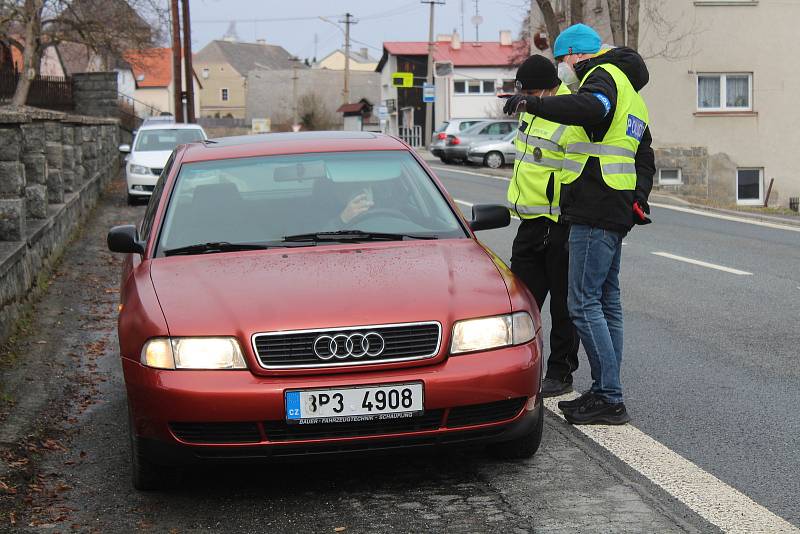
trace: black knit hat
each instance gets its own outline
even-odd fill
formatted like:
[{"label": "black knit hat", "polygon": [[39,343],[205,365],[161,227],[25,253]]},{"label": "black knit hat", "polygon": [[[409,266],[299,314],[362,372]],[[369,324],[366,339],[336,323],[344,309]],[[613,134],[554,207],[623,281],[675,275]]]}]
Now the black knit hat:
[{"label": "black knit hat", "polygon": [[533,55],[526,59],[518,69],[516,75],[516,80],[522,83],[522,90],[549,89],[559,86],[560,82],[557,74],[557,70],[552,62],[543,55]]}]

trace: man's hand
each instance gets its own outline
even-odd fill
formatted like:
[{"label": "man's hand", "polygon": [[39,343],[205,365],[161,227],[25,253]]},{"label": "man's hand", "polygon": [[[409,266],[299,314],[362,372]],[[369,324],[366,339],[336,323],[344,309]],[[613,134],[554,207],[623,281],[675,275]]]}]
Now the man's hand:
[{"label": "man's hand", "polygon": [[650,213],[650,208],[646,201],[635,200],[632,209],[634,217],[634,224],[644,225],[649,224],[652,222],[650,218],[645,215]]},{"label": "man's hand", "polygon": [[374,206],[374,202],[370,201],[366,193],[362,193],[351,199],[340,215],[342,222],[347,223],[356,217],[366,212]]},{"label": "man's hand", "polygon": [[520,107],[524,111],[531,113],[535,113],[541,100],[539,97],[533,96],[527,96],[520,94],[514,94],[509,96],[501,95],[502,98],[508,98],[503,108],[503,112],[508,115],[512,115],[520,111]]}]

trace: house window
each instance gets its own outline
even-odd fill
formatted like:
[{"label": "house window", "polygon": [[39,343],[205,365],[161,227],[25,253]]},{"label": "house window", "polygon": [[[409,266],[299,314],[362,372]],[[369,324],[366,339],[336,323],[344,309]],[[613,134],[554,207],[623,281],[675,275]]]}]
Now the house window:
[{"label": "house window", "polygon": [[227,88],[222,88],[221,91],[221,101],[228,101],[229,99],[229,93]]},{"label": "house window", "polygon": [[663,168],[659,170],[659,185],[676,185],[682,183],[682,174],[680,168]]},{"label": "house window", "polygon": [[[464,94],[481,95],[494,95],[497,87],[495,80],[457,80],[453,82],[454,93],[462,95]],[[510,84],[510,89],[508,92],[514,92],[514,80],[509,80],[503,83],[505,88],[506,83]]]},{"label": "house window", "polygon": [[752,110],[752,73],[742,74],[698,74],[697,81],[698,93],[698,111],[747,111]]},{"label": "house window", "polygon": [[737,168],[736,175],[736,181],[737,203],[745,205],[759,205],[763,203],[763,168]]},{"label": "house window", "polygon": [[488,80],[484,80],[483,83],[483,93],[486,94],[493,94],[495,91],[495,81]]},{"label": "house window", "polygon": [[471,94],[480,94],[481,92],[481,81],[479,80],[471,80],[467,82],[468,92]]},{"label": "house window", "polygon": [[514,93],[516,90],[516,85],[515,80],[503,80],[503,84],[502,87],[501,92],[507,94]]},{"label": "house window", "polygon": [[465,81],[461,80],[457,81],[454,81],[454,93],[457,94],[465,94],[466,91],[465,86]]}]

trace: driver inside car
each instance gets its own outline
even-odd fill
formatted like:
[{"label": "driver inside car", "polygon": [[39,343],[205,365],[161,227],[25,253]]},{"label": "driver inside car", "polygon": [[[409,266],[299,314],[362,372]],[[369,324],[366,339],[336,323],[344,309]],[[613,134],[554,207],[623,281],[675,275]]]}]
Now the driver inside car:
[{"label": "driver inside car", "polygon": [[342,222],[346,224],[354,219],[370,210],[375,204],[371,187],[366,187],[358,190],[355,195],[351,197],[342,211],[340,212],[339,217]]}]

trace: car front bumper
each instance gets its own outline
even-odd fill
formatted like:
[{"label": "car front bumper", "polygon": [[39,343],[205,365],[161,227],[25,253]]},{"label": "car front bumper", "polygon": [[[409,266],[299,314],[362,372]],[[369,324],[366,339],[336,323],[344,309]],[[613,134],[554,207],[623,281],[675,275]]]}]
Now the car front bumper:
[{"label": "car front bumper", "polygon": [[150,196],[159,177],[151,174],[146,175],[140,174],[134,174],[126,171],[127,190],[129,195],[138,196]]},{"label": "car front bumper", "polygon": [[[256,376],[248,371],[164,371],[148,368],[135,361],[122,359],[133,426],[142,446],[152,451],[152,461],[169,463],[321,454],[436,445],[470,441],[492,442],[511,439],[531,429],[538,419],[541,360],[536,340],[529,344],[470,355],[452,356],[440,364],[418,367],[347,374],[304,376]],[[424,385],[424,415],[395,421],[392,425],[378,420],[357,423],[321,423],[310,425],[285,424],[284,391],[296,389],[389,384],[421,381]]]}]

